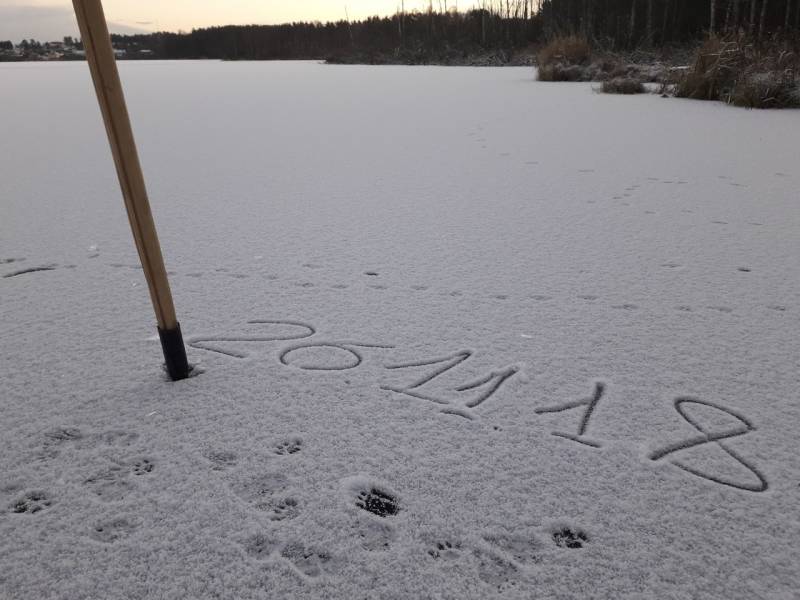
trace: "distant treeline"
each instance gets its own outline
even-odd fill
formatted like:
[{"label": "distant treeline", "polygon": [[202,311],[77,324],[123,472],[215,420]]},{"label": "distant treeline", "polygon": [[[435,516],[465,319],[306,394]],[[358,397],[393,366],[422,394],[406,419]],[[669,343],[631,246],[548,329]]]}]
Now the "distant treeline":
[{"label": "distant treeline", "polygon": [[591,40],[603,42],[610,46],[628,48],[679,43],[694,40],[706,33],[730,33],[743,32],[757,39],[778,34],[788,36],[800,33],[800,0],[544,0],[541,15],[544,33],[583,33]]},{"label": "distant treeline", "polygon": [[142,52],[153,58],[180,59],[207,58],[233,60],[297,59],[325,59],[337,62],[407,62],[458,61],[463,58],[489,53],[510,57],[518,50],[542,43],[556,35],[575,33],[583,34],[596,45],[616,50],[684,44],[700,39],[704,33],[743,31],[758,39],[779,34],[797,36],[800,26],[800,0],[489,0],[466,12],[434,8],[432,0],[427,12],[399,12],[393,16],[327,23],[295,23],[280,25],[225,26],[193,30],[189,33],[155,33],[146,35],[112,36],[116,48],[126,49],[129,57],[142,57]]}]

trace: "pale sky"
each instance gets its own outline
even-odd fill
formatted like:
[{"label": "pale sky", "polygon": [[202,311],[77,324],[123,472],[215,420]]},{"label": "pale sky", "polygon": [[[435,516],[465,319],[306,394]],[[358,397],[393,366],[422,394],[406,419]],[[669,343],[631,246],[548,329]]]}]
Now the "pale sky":
[{"label": "pale sky", "polygon": [[[102,0],[111,31],[126,33],[132,29],[174,31],[225,24],[270,24],[294,21],[326,21],[345,19],[345,5],[351,20],[368,16],[393,14],[400,5],[400,0]],[[16,43],[25,38],[34,38],[41,41],[61,39],[64,35],[77,35],[71,0],[0,0],[0,40],[9,39]],[[406,11],[427,8],[429,0],[405,0]],[[472,0],[461,0],[461,9],[472,6]],[[434,0],[435,9],[445,5],[444,0]],[[456,6],[456,0],[449,0],[446,4],[448,8]]]}]

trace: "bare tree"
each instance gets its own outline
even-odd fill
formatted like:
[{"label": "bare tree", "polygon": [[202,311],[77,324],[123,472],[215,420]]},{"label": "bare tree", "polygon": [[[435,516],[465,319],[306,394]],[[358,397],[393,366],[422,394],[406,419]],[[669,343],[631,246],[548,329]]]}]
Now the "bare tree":
[{"label": "bare tree", "polygon": [[727,5],[723,27],[724,32],[729,32],[731,28],[730,24],[732,12],[732,6],[735,0],[729,0]]},{"label": "bare tree", "polygon": [[768,0],[762,0],[762,7],[759,26],[758,37],[760,39],[762,39],[764,33],[766,17],[768,4]]},{"label": "bare tree", "polygon": [[715,33],[716,8],[716,0],[710,0],[710,23],[709,30],[711,34]]}]

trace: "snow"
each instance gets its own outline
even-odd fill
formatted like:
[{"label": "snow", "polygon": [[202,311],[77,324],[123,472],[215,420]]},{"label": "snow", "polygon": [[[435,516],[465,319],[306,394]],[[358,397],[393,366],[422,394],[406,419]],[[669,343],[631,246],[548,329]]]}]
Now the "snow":
[{"label": "snow", "polygon": [[798,464],[800,305],[796,144],[800,112],[745,111],[714,103],[594,94],[591,85],[535,83],[531,69],[327,66],[311,63],[140,62],[120,66],[182,328],[199,375],[177,384],[166,381],[149,304],[85,63],[0,65],[0,332],[0,598],[795,598],[800,585],[800,468]]}]

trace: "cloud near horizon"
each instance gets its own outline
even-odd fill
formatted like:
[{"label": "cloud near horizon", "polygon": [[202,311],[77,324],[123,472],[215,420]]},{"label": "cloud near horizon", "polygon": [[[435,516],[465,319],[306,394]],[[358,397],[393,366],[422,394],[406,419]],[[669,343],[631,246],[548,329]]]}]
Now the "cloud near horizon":
[{"label": "cloud near horizon", "polygon": [[[223,3],[215,0],[104,0],[103,4],[111,33],[140,33],[150,31],[174,31],[228,24],[265,24],[298,21],[332,21],[344,19],[346,14],[353,20],[375,15],[395,14],[403,1],[407,11],[422,10],[428,6],[428,0],[293,0],[228,0]],[[15,42],[32,38],[42,41],[59,40],[68,35],[75,36],[79,33],[70,0],[0,0],[0,40],[10,39]],[[462,0],[458,3],[454,0],[433,0],[434,9],[457,6],[463,10],[471,6],[474,0]]]},{"label": "cloud near horizon", "polygon": [[[9,6],[0,6],[0,40],[9,40],[15,43],[19,43],[24,39],[35,39],[41,41],[59,41],[66,36],[79,37],[79,29],[71,6],[13,5]],[[125,34],[146,33],[146,29],[109,21],[108,25],[111,33]]]}]

